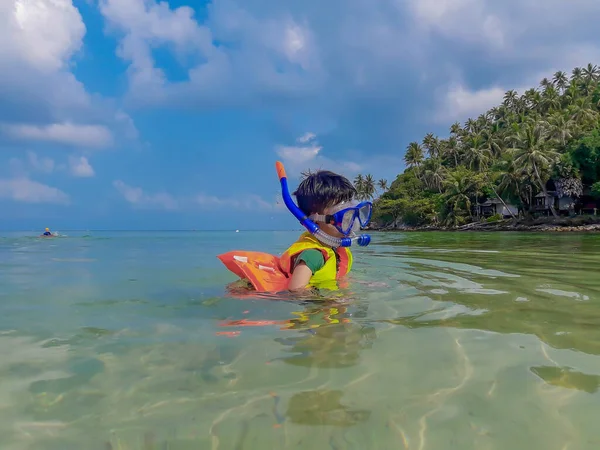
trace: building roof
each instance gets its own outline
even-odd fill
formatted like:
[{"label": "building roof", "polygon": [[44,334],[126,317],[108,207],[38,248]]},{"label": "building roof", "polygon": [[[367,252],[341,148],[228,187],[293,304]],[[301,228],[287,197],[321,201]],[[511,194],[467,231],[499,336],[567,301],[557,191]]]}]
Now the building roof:
[{"label": "building roof", "polygon": [[[500,199],[496,198],[491,198],[482,203],[480,202],[479,201],[478,206],[492,206],[493,204],[497,204],[502,205],[502,201]],[[506,205],[509,206],[514,206],[509,202],[505,201]]]},{"label": "building roof", "polygon": [[[550,197],[556,197],[559,195],[555,192],[557,191],[547,191],[547,196]],[[541,192],[534,197],[539,198],[545,197],[543,196],[545,195]]]}]

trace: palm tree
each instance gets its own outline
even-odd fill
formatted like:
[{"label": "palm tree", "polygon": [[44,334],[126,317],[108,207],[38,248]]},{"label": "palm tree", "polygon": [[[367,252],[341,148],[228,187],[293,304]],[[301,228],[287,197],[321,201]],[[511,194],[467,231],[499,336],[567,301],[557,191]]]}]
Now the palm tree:
[{"label": "palm tree", "polygon": [[580,96],[580,91],[578,83],[575,81],[571,81],[568,86],[565,90],[563,94],[563,100],[562,104],[564,108],[571,104],[575,102]]},{"label": "palm tree", "polygon": [[518,95],[516,91],[514,90],[510,90],[505,93],[503,105],[508,108],[514,111],[518,96]]},{"label": "palm tree", "polygon": [[[518,166],[526,168],[531,168],[535,176],[538,186],[543,193],[546,200],[548,197],[546,186],[547,179],[542,178],[542,172],[554,165],[559,156],[558,152],[554,149],[554,143],[550,136],[549,128],[546,123],[539,121],[530,121],[521,128],[515,137],[515,147],[508,150],[514,158],[514,163]],[[552,201],[550,204],[550,209],[554,217],[558,217]]]},{"label": "palm tree", "polygon": [[594,124],[598,119],[598,112],[592,109],[591,108],[591,102],[589,97],[579,97],[566,109],[570,114],[572,120],[579,126],[587,127]]},{"label": "palm tree", "polygon": [[458,167],[459,147],[458,139],[454,136],[450,136],[449,138],[441,143],[441,149],[442,157],[447,157],[452,159],[454,163],[454,167]]},{"label": "palm tree", "polygon": [[478,126],[476,121],[470,118],[466,121],[464,128],[465,131],[469,133],[476,133],[478,129]]},{"label": "palm tree", "polygon": [[357,196],[360,200],[364,197],[365,185],[365,180],[362,174],[359,174],[355,177],[354,182],[354,186],[357,192]]},{"label": "palm tree", "polygon": [[460,139],[463,134],[464,131],[459,122],[454,122],[450,128],[450,132],[456,139]]},{"label": "palm tree", "polygon": [[541,111],[544,113],[556,110],[560,108],[561,103],[561,99],[559,93],[553,85],[549,85],[542,93],[541,106]]},{"label": "palm tree", "polygon": [[465,161],[470,169],[486,169],[490,164],[492,157],[489,147],[486,147],[486,141],[482,134],[474,134],[466,144],[465,153]]},{"label": "palm tree", "polygon": [[381,190],[385,192],[388,188],[388,184],[387,180],[383,179],[380,179],[378,182],[378,186]]},{"label": "palm tree", "polygon": [[595,82],[599,79],[598,78],[600,71],[596,65],[592,65],[591,63],[588,63],[587,67],[583,69],[582,70],[582,76],[585,81],[590,83]]},{"label": "palm tree", "polygon": [[575,67],[572,71],[571,81],[576,81],[576,82],[580,81],[581,78],[583,73],[582,69],[579,67]]},{"label": "palm tree", "polygon": [[365,200],[371,200],[373,199],[376,192],[376,187],[374,179],[372,175],[370,174],[369,174],[365,176],[362,193],[362,199]]},{"label": "palm tree", "polygon": [[416,172],[418,178],[420,179],[420,167],[422,162],[424,158],[422,149],[420,145],[416,142],[411,142],[408,146],[406,152],[404,156],[404,160],[408,168],[416,167],[417,171]]},{"label": "palm tree", "polygon": [[436,158],[439,154],[439,141],[432,133],[428,133],[423,140],[422,145],[427,151],[430,158]]},{"label": "palm tree", "polygon": [[562,71],[556,71],[553,77],[553,83],[562,94],[568,83],[568,79],[566,73]]},{"label": "palm tree", "polygon": [[533,110],[537,109],[541,101],[541,97],[540,92],[535,89],[536,88],[531,88],[524,93],[523,97],[527,109]]},{"label": "palm tree", "polygon": [[497,123],[493,123],[483,131],[482,136],[485,142],[485,148],[489,149],[489,154],[494,157],[497,157],[501,155],[503,146],[502,130],[500,125]]},{"label": "palm tree", "polygon": [[553,114],[549,119],[550,130],[551,137],[557,140],[563,147],[566,146],[567,141],[572,137],[572,130],[574,126],[574,121],[564,114],[559,111]]},{"label": "palm tree", "polygon": [[449,216],[452,223],[457,224],[461,213],[466,212],[472,219],[471,205],[471,195],[476,188],[476,184],[472,172],[464,169],[460,169],[449,173],[444,182],[446,204],[450,208],[450,212]]},{"label": "palm tree", "polygon": [[444,182],[446,178],[446,168],[442,164],[440,158],[436,159],[432,159],[428,160],[428,168],[425,173],[425,178],[429,187],[434,189],[441,193]]},{"label": "palm tree", "polygon": [[541,81],[540,83],[540,87],[545,88],[546,88],[551,85],[551,83],[548,78],[544,77]]},{"label": "palm tree", "polygon": [[530,187],[528,174],[524,168],[515,165],[514,161],[507,162],[505,160],[498,168],[498,172],[497,174],[499,183],[498,188],[502,195],[509,198],[518,198],[521,202],[522,205],[530,205],[532,201],[523,195],[530,192]]}]

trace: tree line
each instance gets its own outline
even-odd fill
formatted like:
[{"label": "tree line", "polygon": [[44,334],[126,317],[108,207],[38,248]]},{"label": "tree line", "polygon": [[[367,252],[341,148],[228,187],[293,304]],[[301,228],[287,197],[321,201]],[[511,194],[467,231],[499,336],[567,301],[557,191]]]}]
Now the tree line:
[{"label": "tree line", "polygon": [[[462,125],[456,121],[450,128],[448,137],[440,138],[431,133],[427,134],[421,142],[410,142],[404,156],[406,170],[395,179],[388,188],[387,182],[378,186],[385,191],[375,202],[374,219],[382,224],[401,221],[409,225],[437,224],[447,226],[461,225],[477,219],[476,203],[492,198],[504,204],[516,205],[520,214],[530,217],[536,213],[535,196],[541,193],[548,199],[547,185],[551,179],[558,196],[580,200],[584,195],[593,199],[600,198],[600,68],[589,63],[585,68],[575,68],[569,77],[564,71],[557,71],[550,79],[544,78],[537,88],[531,88],[520,95],[512,89],[505,93],[502,103],[474,119],[470,118]],[[374,198],[377,187],[371,175],[355,179],[355,185],[364,198]],[[558,216],[554,203],[550,200],[548,213]],[[576,205],[574,201],[568,208],[573,214]]]}]

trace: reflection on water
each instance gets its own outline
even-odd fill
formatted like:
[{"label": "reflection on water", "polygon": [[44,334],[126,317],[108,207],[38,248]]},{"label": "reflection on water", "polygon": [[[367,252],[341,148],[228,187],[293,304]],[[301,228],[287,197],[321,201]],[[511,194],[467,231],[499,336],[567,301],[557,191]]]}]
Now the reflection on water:
[{"label": "reflection on water", "polygon": [[596,375],[590,375],[575,371],[570,368],[565,368],[549,366],[540,366],[538,367],[532,367],[531,371],[537,375],[549,384],[572,389],[577,389],[592,394],[597,392],[600,385],[600,376]]},{"label": "reflection on water", "polygon": [[314,390],[297,393],[291,396],[288,405],[286,416],[294,423],[305,425],[318,425],[348,427],[366,421],[370,416],[371,412],[367,410],[356,410],[342,404],[342,400],[343,392],[339,390]]},{"label": "reflection on water", "polygon": [[332,295],[301,299],[249,296],[241,291],[213,255],[235,247],[279,253],[294,239],[294,233],[178,233],[71,237],[52,242],[13,236],[0,239],[0,446],[3,450],[128,449],[419,449],[600,449],[599,413],[600,357],[600,237],[592,235],[554,235],[506,233],[422,233],[374,235],[374,245],[356,251],[356,262],[349,288]]},{"label": "reflection on water", "polygon": [[347,306],[330,304],[319,307],[308,307],[302,312],[293,313],[298,318],[290,319],[287,328],[291,330],[303,330],[299,336],[276,338],[275,341],[289,347],[283,351],[292,355],[277,358],[289,364],[307,367],[332,368],[343,368],[359,364],[359,356],[362,349],[371,348],[372,342],[376,337],[375,327],[365,326],[351,322]]}]

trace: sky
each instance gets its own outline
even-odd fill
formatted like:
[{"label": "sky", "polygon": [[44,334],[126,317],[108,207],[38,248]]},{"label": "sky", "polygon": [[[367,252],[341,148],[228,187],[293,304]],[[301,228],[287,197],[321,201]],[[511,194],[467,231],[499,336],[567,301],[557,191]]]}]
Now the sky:
[{"label": "sky", "polygon": [[531,88],[556,71],[600,62],[600,44],[596,31],[600,2],[593,0],[343,0],[284,2],[277,0],[169,0],[0,0],[0,230],[90,229],[296,229],[299,225],[281,203],[274,161],[284,161],[292,189],[297,185],[301,170],[327,168],[353,179],[359,172],[390,181],[404,170],[403,157],[407,145],[430,131],[444,138],[453,122],[475,117],[502,100],[505,90]]}]

